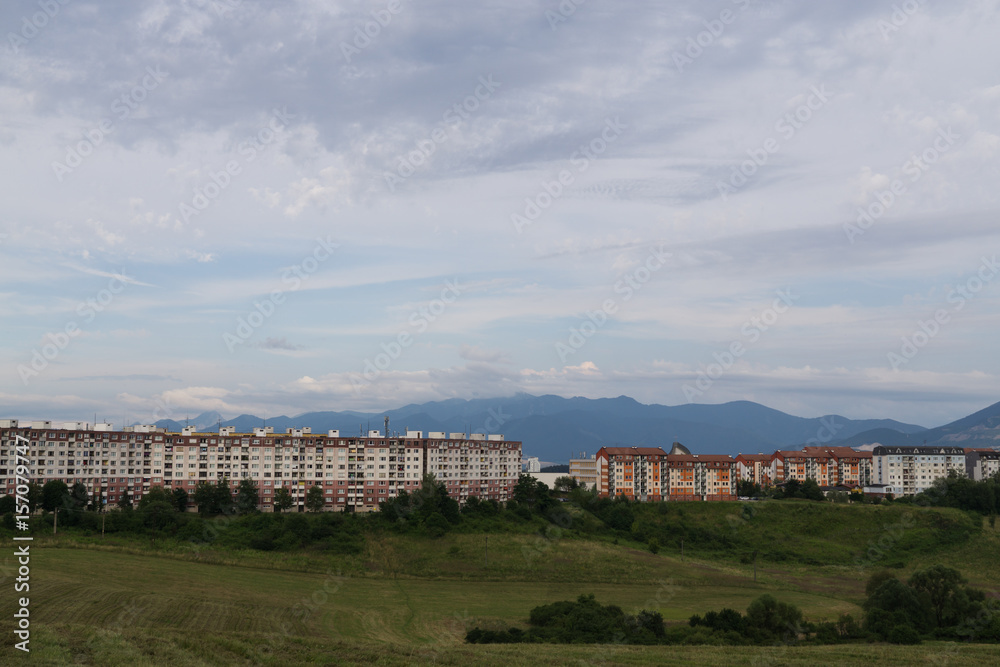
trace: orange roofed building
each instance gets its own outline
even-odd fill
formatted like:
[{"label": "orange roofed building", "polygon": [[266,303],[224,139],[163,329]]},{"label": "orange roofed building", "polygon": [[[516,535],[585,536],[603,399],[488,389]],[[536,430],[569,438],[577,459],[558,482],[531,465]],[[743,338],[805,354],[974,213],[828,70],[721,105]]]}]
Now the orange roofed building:
[{"label": "orange roofed building", "polygon": [[731,457],[722,455],[695,455],[681,452],[687,450],[675,444],[673,452],[669,454],[659,447],[605,447],[597,452],[598,492],[603,497],[623,496],[633,500],[653,501],[666,500],[736,500],[736,463]]}]

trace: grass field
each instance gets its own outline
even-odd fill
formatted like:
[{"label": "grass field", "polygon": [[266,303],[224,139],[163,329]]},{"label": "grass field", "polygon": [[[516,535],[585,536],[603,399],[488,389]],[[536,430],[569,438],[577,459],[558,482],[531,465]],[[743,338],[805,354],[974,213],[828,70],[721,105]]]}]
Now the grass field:
[{"label": "grass field", "polygon": [[[524,626],[531,607],[592,592],[600,602],[617,604],[630,613],[642,608],[659,610],[668,621],[681,622],[692,614],[728,607],[740,609],[766,591],[801,608],[808,620],[835,620],[842,612],[859,616],[864,582],[872,567],[764,563],[758,566],[758,582],[753,581],[751,567],[734,559],[679,558],[679,554],[651,554],[632,545],[582,538],[569,531],[551,538],[515,533],[489,535],[489,566],[485,564],[485,535],[452,533],[438,540],[391,534],[369,535],[364,554],[341,556],[309,553],[190,551],[135,538],[110,538],[104,541],[38,536],[32,550],[31,596],[32,648],[29,664],[158,665],[300,664],[625,665],[681,664],[732,665],[881,664],[1000,665],[1000,646],[929,643],[915,647],[875,645],[735,648],[520,645],[465,645],[463,639],[467,628]],[[1000,532],[988,527],[954,549],[909,556],[900,576],[937,561],[960,568],[975,584],[994,592],[1000,583]],[[0,629],[11,638],[13,595],[0,596]],[[0,664],[26,664],[22,654],[12,650],[8,640],[0,655]],[[0,560],[7,575],[14,559],[4,555]]]}]

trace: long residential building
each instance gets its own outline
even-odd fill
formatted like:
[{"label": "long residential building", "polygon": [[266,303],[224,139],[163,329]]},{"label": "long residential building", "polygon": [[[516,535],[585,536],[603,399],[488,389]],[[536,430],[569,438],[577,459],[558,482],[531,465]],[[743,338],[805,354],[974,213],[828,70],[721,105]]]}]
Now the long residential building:
[{"label": "long residential building", "polygon": [[736,500],[736,461],[729,456],[676,453],[669,454],[659,447],[604,447],[597,454],[598,493],[603,496],[619,496],[642,501],[675,500]]},{"label": "long residential building", "polygon": [[402,435],[387,436],[376,430],[350,437],[334,430],[324,435],[312,434],[310,428],[287,429],[285,434],[275,434],[272,428],[257,428],[251,433],[236,433],[234,427],[223,427],[216,433],[186,428],[180,433],[169,433],[155,426],[136,426],[114,431],[109,424],[90,425],[73,422],[55,428],[51,422],[32,422],[21,425],[15,420],[0,420],[0,493],[14,494],[17,445],[26,443],[31,481],[41,484],[58,478],[70,485],[80,482],[111,505],[127,493],[134,503],[153,487],[182,488],[192,494],[199,482],[217,482],[225,477],[234,488],[242,478],[252,479],[258,486],[263,510],[272,510],[275,490],[287,487],[300,510],[311,486],[322,487],[328,510],[367,511],[377,509],[379,502],[420,487],[424,475],[430,473],[446,486],[450,496],[463,504],[471,496],[502,501],[509,499],[520,473],[521,442],[505,440],[502,435],[476,434],[410,431]]},{"label": "long residential building", "polygon": [[913,447],[891,446],[877,446],[873,451],[875,474],[874,484],[879,485],[884,493],[896,495],[913,495],[928,490],[936,479],[947,476],[952,470],[963,477],[967,476],[968,468],[966,464],[967,455],[976,455],[976,450],[954,447],[917,446]]},{"label": "long residential building", "polygon": [[601,496],[621,496],[638,500],[736,500],[736,481],[751,481],[763,486],[782,484],[791,480],[804,481],[810,478],[823,488],[863,489],[877,494],[912,495],[927,490],[936,479],[947,476],[950,471],[979,481],[1000,473],[1000,451],[992,449],[967,449],[959,447],[877,447],[872,451],[859,451],[848,447],[808,446],[796,451],[780,450],[770,454],[739,455],[735,457],[689,453],[676,442],[670,454],[658,447],[605,447],[597,453],[597,490]]}]

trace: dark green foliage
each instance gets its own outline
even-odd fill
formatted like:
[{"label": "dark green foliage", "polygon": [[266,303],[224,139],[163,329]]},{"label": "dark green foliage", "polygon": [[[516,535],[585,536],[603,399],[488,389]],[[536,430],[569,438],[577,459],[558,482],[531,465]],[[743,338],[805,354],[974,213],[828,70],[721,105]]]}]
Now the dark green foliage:
[{"label": "dark green foliage", "polygon": [[975,512],[982,515],[993,515],[1000,511],[1000,477],[995,476],[979,481],[972,480],[951,470],[948,476],[935,480],[931,488],[913,498],[913,503],[922,506],[934,506],[951,507]]},{"label": "dark green foliage", "polygon": [[796,479],[788,480],[784,485],[783,490],[775,492],[774,499],[789,499],[793,498],[820,501],[825,501],[824,495],[815,479],[808,478],[801,482]]},{"label": "dark green foliage", "polygon": [[280,487],[275,491],[274,496],[273,507],[275,512],[282,512],[292,507],[294,503],[292,496],[286,487]]},{"label": "dark green foliage", "polygon": [[[426,475],[421,487],[412,493],[401,492],[397,497],[381,502],[379,517],[401,529],[408,529],[434,537],[439,537],[456,525],[462,522],[463,513],[457,502],[449,496],[445,485],[439,482],[431,475]],[[480,502],[477,501],[465,515],[469,516],[475,514],[488,515],[498,510],[498,506]],[[432,516],[437,517],[430,522]]]},{"label": "dark green foliage", "polygon": [[256,482],[249,478],[242,478],[238,484],[235,499],[235,509],[238,514],[248,514],[258,512],[260,503],[258,488]]},{"label": "dark green foliage", "polygon": [[870,597],[881,584],[888,580],[897,578],[894,574],[886,570],[882,570],[871,574],[867,582],[865,590],[866,596]]},{"label": "dark green foliage", "polygon": [[150,505],[154,503],[164,503],[173,506],[173,497],[171,493],[158,486],[153,486],[143,496],[138,503],[138,509],[143,510]]},{"label": "dark green foliage", "polygon": [[957,638],[978,632],[966,633],[969,619],[981,619],[978,635],[995,621],[1000,627],[1000,611],[987,602],[983,592],[966,586],[966,581],[957,570],[937,565],[914,573],[906,584],[884,573],[873,575],[867,587],[869,596],[865,604],[865,629],[883,640],[893,643],[918,643],[921,635],[933,634],[939,637]]},{"label": "dark green foliage", "polygon": [[663,618],[659,612],[642,611],[635,615],[628,615],[619,606],[598,604],[593,595],[581,595],[575,602],[565,601],[540,606],[531,610],[529,620],[531,627],[527,632],[514,628],[504,631],[494,631],[475,628],[467,633],[466,641],[470,643],[506,643],[527,642],[652,644],[661,643],[665,635]]},{"label": "dark green foliage", "polygon": [[197,485],[193,494],[193,501],[197,505],[199,513],[204,516],[212,514],[217,514],[220,512],[214,483],[203,481]]},{"label": "dark green foliage", "polygon": [[189,501],[189,495],[185,489],[180,487],[175,487],[172,492],[172,501],[178,512],[187,512],[187,505]]},{"label": "dark green foliage", "polygon": [[34,513],[37,508],[41,506],[44,497],[43,493],[42,486],[35,482],[30,482],[28,485],[28,491],[27,498],[29,505],[29,512]]},{"label": "dark green foliage", "polygon": [[937,565],[930,568],[916,572],[910,578],[907,583],[917,594],[922,603],[930,606],[937,629],[956,626],[963,618],[973,615],[978,612],[985,597],[981,591],[970,589],[965,586],[967,582],[958,571],[941,565]]},{"label": "dark green foliage", "polygon": [[323,510],[325,503],[324,493],[322,487],[317,485],[314,485],[309,488],[306,494],[305,503],[306,509],[311,512],[319,512]]},{"label": "dark green foliage", "polygon": [[118,500],[116,504],[119,508],[125,511],[129,511],[129,512],[133,510],[133,505],[131,496],[127,490],[124,490]]},{"label": "dark green foliage", "polygon": [[901,644],[912,645],[921,643],[921,638],[917,630],[910,625],[900,625],[891,629],[886,639],[889,643],[896,644]]},{"label": "dark green foliage", "polygon": [[[661,613],[645,610],[631,616],[616,605],[599,605],[593,595],[582,595],[575,602],[563,601],[536,607],[529,614],[530,628],[526,631],[515,630],[495,631],[476,628],[467,633],[466,641],[470,643],[502,643],[527,642],[572,643],[668,644],[759,645],[772,644],[779,641],[787,643],[795,642],[804,632],[801,613],[796,607],[778,601],[766,594],[750,605],[746,617],[732,608],[691,617],[688,627],[674,627],[666,629]],[[840,641],[842,636],[839,626],[830,623],[823,631],[830,641]],[[813,641],[822,641],[823,635],[816,632]]]},{"label": "dark green foliage", "polygon": [[60,480],[50,480],[43,485],[42,490],[42,494],[41,505],[43,510],[49,512],[54,512],[57,508],[62,509],[65,505],[69,495],[69,488],[66,483]]},{"label": "dark green foliage", "polygon": [[89,503],[90,499],[86,486],[80,482],[75,482],[69,492],[69,503],[67,509],[78,511],[84,511]]},{"label": "dark green foliage", "polygon": [[16,501],[15,496],[8,494],[0,498],[0,515],[13,514],[16,509]]}]

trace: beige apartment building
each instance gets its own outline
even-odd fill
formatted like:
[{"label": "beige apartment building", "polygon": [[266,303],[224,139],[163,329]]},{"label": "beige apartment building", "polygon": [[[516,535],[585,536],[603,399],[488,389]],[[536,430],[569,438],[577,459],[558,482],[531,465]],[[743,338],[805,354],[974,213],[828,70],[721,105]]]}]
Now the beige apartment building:
[{"label": "beige apartment building", "polygon": [[264,511],[272,509],[274,492],[285,486],[301,510],[307,489],[315,485],[323,489],[327,510],[366,511],[377,509],[379,502],[419,488],[424,475],[431,472],[460,504],[472,496],[505,502],[510,496],[520,473],[521,442],[504,440],[502,435],[430,433],[426,438],[420,430],[388,436],[371,429],[367,435],[343,436],[335,430],[324,435],[312,434],[310,429],[287,429],[285,434],[275,434],[272,428],[257,428],[251,433],[238,433],[230,426],[213,433],[186,428],[180,433],[169,433],[155,426],[135,426],[116,431],[108,424],[89,425],[74,422],[55,428],[51,422],[32,422],[20,426],[16,420],[1,420],[0,425],[0,493],[15,493],[15,446],[22,437],[27,444],[32,481],[42,484],[53,479],[83,483],[91,494],[99,492],[112,505],[127,492],[134,502],[152,487],[183,488],[192,494],[199,482],[228,479],[233,489],[244,477],[256,482]]}]

